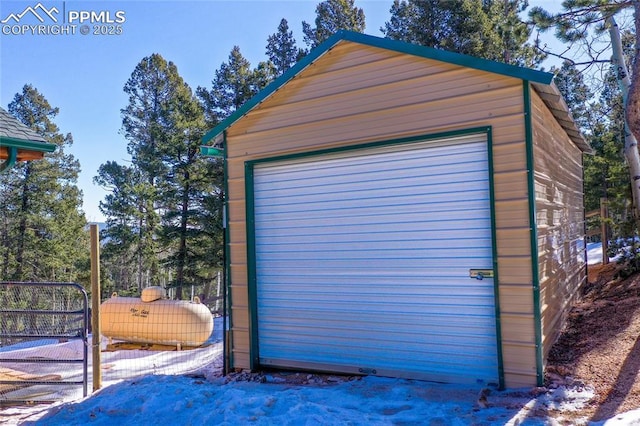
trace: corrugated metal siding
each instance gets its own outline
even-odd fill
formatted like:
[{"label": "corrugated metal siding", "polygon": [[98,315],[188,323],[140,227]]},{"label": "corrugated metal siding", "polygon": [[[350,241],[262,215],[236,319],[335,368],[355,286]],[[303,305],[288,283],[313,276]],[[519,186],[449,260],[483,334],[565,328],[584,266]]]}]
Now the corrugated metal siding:
[{"label": "corrugated metal siding", "polygon": [[532,98],[534,117],[533,123],[534,143],[536,214],[538,238],[540,296],[543,353],[546,357],[559,332],[568,312],[569,305],[573,302],[581,285],[586,282],[586,262],[584,252],[584,215],[582,173],[582,152],[573,144],[540,99],[535,93]]},{"label": "corrugated metal siding", "polygon": [[261,364],[285,367],[309,367],[352,372],[371,370],[379,374],[447,381],[498,383],[498,363],[493,279],[476,280],[468,278],[470,268],[493,269],[487,145],[484,134],[457,140],[447,140],[447,146],[439,146],[438,141],[364,150],[297,161],[256,166],[254,171],[255,225],[259,352]]},{"label": "corrugated metal siding", "polygon": [[[522,81],[515,79],[355,44],[340,44],[322,57],[228,129],[229,188],[232,291],[234,295],[233,304],[233,366],[237,368],[249,367],[249,329],[234,318],[248,318],[244,182],[244,161],[304,151],[315,150],[479,126],[492,126],[498,242],[498,266],[501,290],[518,291],[525,287],[531,290],[531,257],[518,239],[502,237],[518,231],[528,241],[528,218],[527,183],[522,92]],[[535,362],[528,364],[519,360],[532,358],[535,351],[533,317],[530,311],[522,312],[520,303],[513,306],[502,304],[502,340],[504,351],[505,384],[509,387],[527,386],[536,384]],[[407,87],[418,96],[409,106],[370,112],[368,96],[392,83],[397,90]],[[461,73],[474,79],[476,85],[469,88],[471,95],[463,93],[445,98],[440,95],[433,102],[432,95],[456,88]],[[338,104],[331,91],[333,86],[343,98],[353,86],[355,91],[349,114],[344,116],[334,111]],[[314,108],[320,103],[325,112],[334,112],[332,117],[315,122],[315,115],[307,115],[307,105]],[[269,125],[270,120],[286,119],[291,123],[307,123],[299,126]],[[432,78],[430,85],[417,85],[415,79]],[[500,214],[503,209],[509,209],[508,214]]]}]

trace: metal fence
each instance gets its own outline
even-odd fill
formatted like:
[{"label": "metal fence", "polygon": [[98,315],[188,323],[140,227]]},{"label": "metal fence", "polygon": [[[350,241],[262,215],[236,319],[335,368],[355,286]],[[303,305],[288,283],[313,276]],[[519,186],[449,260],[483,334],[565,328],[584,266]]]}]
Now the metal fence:
[{"label": "metal fence", "polygon": [[[54,389],[58,387],[83,386],[83,396],[87,396],[88,380],[88,338],[89,314],[87,293],[80,285],[73,283],[46,283],[0,282],[0,405],[49,402],[57,400]],[[70,364],[81,365],[82,368],[71,368]]]}]

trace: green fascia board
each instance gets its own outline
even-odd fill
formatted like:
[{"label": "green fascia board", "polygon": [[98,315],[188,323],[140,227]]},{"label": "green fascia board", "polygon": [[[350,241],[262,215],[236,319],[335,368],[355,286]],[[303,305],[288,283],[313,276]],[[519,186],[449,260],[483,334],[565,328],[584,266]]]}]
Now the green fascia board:
[{"label": "green fascia board", "polygon": [[431,59],[479,70],[546,85],[550,85],[555,75],[551,73],[520,67],[452,52],[364,34],[350,31],[339,31],[313,50],[286,72],[271,83],[223,121],[204,135],[201,141],[205,144],[218,137],[229,127],[315,61],[329,51],[341,41],[348,41],[424,58]]},{"label": "green fascia board", "polygon": [[49,153],[54,152],[56,148],[55,144],[18,139],[10,137],[0,136],[0,147],[11,147],[24,150],[43,152]]}]

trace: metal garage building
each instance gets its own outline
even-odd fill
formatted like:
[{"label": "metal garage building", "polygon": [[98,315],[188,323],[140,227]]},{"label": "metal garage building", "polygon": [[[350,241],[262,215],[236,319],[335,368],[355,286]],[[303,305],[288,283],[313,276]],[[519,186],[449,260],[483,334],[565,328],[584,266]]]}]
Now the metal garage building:
[{"label": "metal garage building", "polygon": [[505,388],[542,384],[544,359],[563,322],[567,307],[586,278],[582,181],[582,154],[590,149],[573,122],[551,74],[351,32],[339,32],[205,136],[204,142],[225,147],[228,249],[231,314],[229,366],[239,369],[274,367],[381,375],[460,383],[493,383]]}]

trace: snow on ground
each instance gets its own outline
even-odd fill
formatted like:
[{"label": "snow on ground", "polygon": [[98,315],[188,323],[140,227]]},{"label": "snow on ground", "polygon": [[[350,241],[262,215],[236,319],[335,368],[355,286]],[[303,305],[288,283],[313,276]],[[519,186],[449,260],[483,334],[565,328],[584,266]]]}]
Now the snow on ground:
[{"label": "snow on ground", "polygon": [[597,264],[602,262],[602,243],[587,243],[587,261],[588,265],[592,265]]},{"label": "snow on ground", "polygon": [[[553,390],[522,389],[503,391],[491,390],[485,398],[483,389],[465,386],[440,384],[421,381],[375,377],[349,378],[330,376],[322,380],[308,373],[296,373],[302,380],[289,381],[280,374],[265,374],[261,382],[233,380],[221,376],[222,354],[222,334],[218,321],[209,346],[196,350],[177,352],[155,352],[138,350],[103,352],[103,388],[86,398],[82,397],[81,388],[70,391],[55,391],[59,401],[51,405],[4,408],[0,410],[0,424],[48,425],[185,425],[215,424],[224,425],[478,425],[531,425],[588,424],[588,419],[580,417],[580,409],[594,396],[591,388],[560,388]],[[48,356],[65,355],[82,350],[76,342],[28,348],[18,347],[11,351],[4,348],[3,356],[36,356],[46,348]],[[596,425],[640,425],[640,409],[620,415]],[[596,259],[598,255],[591,246],[588,259]]]},{"label": "snow on ground", "polygon": [[276,377],[267,375],[267,383],[245,382],[226,382],[223,378],[211,379],[180,376],[148,376],[140,379],[128,380],[109,386],[90,398],[78,402],[61,405],[49,410],[49,414],[33,422],[28,421],[23,424],[62,425],[101,425],[124,424],[147,425],[196,425],[205,424],[228,425],[470,425],[524,425],[547,425],[547,419],[528,417],[542,407],[573,406],[576,410],[593,395],[587,390],[567,395],[561,390],[535,400],[525,392],[494,392],[488,396],[489,406],[481,409],[477,404],[479,389],[407,380],[370,377],[332,384],[292,385],[277,382]]}]

